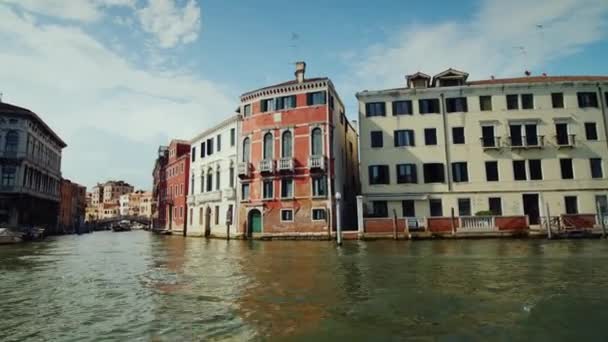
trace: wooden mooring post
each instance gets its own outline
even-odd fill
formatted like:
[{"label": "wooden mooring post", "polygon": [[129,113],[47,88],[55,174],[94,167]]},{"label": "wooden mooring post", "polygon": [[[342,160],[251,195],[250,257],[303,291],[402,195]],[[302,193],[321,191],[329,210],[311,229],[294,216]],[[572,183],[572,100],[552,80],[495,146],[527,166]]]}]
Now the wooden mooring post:
[{"label": "wooden mooring post", "polygon": [[550,212],[549,205],[547,202],[546,206],[547,220],[546,219],[547,227],[547,235],[548,239],[552,239],[551,221],[551,217]]},{"label": "wooden mooring post", "polygon": [[397,214],[395,209],[393,209],[393,236],[394,240],[398,240],[397,222]]},{"label": "wooden mooring post", "polygon": [[454,222],[455,216],[455,212],[453,207],[451,207],[451,217],[450,215],[451,221],[450,219],[452,235],[455,235],[456,231],[455,225]]}]

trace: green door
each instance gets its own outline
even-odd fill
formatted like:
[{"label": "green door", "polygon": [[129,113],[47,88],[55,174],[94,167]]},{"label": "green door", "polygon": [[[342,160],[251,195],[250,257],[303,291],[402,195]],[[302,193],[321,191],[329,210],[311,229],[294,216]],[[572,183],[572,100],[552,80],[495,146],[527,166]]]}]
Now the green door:
[{"label": "green door", "polygon": [[253,233],[261,233],[262,231],[262,226],[261,215],[259,211],[257,210],[252,210],[250,213],[250,232]]}]

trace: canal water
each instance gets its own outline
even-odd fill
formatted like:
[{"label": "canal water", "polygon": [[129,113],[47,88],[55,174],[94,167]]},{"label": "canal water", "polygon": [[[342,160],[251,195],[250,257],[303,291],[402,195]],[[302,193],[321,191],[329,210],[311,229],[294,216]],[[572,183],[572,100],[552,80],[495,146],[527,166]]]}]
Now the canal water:
[{"label": "canal water", "polygon": [[134,231],[122,233],[98,232],[89,235],[58,237],[39,243],[0,247],[0,341],[125,341],[258,340],[371,341],[400,340],[430,341],[499,340],[608,341],[608,241],[480,240],[454,241],[406,241],[349,242],[339,249],[329,242],[285,241],[232,241],[193,239]]}]

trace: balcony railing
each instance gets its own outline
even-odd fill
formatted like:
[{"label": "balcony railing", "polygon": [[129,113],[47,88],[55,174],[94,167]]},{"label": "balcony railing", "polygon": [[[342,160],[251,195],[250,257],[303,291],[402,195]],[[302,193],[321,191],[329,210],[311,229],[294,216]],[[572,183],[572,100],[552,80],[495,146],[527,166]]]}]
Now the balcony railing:
[{"label": "balcony railing", "polygon": [[555,138],[556,145],[560,148],[570,148],[574,147],[575,143],[575,135],[573,134],[570,134],[566,135],[556,135]]},{"label": "balcony railing", "polygon": [[265,173],[270,173],[274,172],[274,160],[270,159],[265,159],[260,161],[260,165],[259,166],[260,172]]},{"label": "balcony railing", "polygon": [[533,136],[515,136],[517,137],[511,136],[509,137],[510,147],[513,149],[521,149],[540,148],[544,147],[544,135],[535,135]]},{"label": "balcony railing", "polygon": [[294,159],[291,157],[284,157],[279,160],[278,170],[281,171],[288,171],[290,172],[294,170]]},{"label": "balcony railing", "polygon": [[236,190],[232,188],[227,188],[222,191],[222,199],[225,200],[234,200],[236,197]]},{"label": "balcony railing", "polygon": [[196,196],[196,204],[200,204],[208,202],[214,202],[219,201],[221,200],[222,192],[220,191],[214,191],[210,192],[207,192],[194,195]]},{"label": "balcony railing", "polygon": [[248,162],[242,162],[237,164],[237,169],[239,177],[250,177],[251,171],[251,164]]},{"label": "balcony railing", "polygon": [[325,164],[325,157],[321,155],[317,155],[315,156],[310,156],[309,159],[309,168],[312,169],[316,169],[325,170],[326,165]]},{"label": "balcony railing", "polygon": [[423,217],[407,217],[405,218],[408,229],[408,230],[413,231],[420,230],[424,230],[426,225],[425,218]]},{"label": "balcony railing", "polygon": [[493,149],[500,149],[501,145],[501,141],[500,137],[482,137],[480,138],[482,146],[484,150]]},{"label": "balcony railing", "polygon": [[470,216],[465,217],[459,217],[460,223],[459,222],[458,232],[491,232],[497,230],[495,222],[495,217],[491,216]]}]

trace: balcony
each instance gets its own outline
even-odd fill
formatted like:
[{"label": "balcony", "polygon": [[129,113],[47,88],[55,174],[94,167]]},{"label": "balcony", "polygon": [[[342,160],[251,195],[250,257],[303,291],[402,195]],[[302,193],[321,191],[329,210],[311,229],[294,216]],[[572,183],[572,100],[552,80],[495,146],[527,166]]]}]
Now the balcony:
[{"label": "balcony", "polygon": [[237,165],[238,176],[242,178],[246,178],[250,177],[251,173],[251,164],[248,162],[242,162]]},{"label": "balcony", "polygon": [[539,149],[544,147],[544,136],[540,135],[534,136],[515,136],[517,137],[510,136],[509,139],[511,149],[528,149],[539,148]]},{"label": "balcony", "polygon": [[221,195],[222,195],[221,191],[214,191],[210,192],[207,192],[194,195],[196,196],[196,204],[200,204],[208,202],[216,202],[221,200]]},{"label": "balcony", "polygon": [[196,195],[189,195],[187,198],[187,203],[190,207],[191,206],[196,204]]},{"label": "balcony", "polygon": [[279,171],[292,172],[294,171],[294,159],[291,157],[284,157],[286,158],[281,158],[279,161],[278,169]]},{"label": "balcony", "polygon": [[274,160],[270,159],[265,159],[260,161],[259,168],[261,173],[273,173],[274,171]]},{"label": "balcony", "polygon": [[573,134],[569,134],[567,135],[556,135],[555,137],[555,141],[558,148],[573,148],[575,145],[575,135]]},{"label": "balcony", "polygon": [[321,155],[317,155],[315,156],[310,156],[309,159],[309,167],[311,170],[314,169],[325,170],[326,167],[325,162],[325,157]]},{"label": "balcony", "polygon": [[501,141],[500,137],[480,137],[482,148],[485,150],[497,150],[501,148]]},{"label": "balcony", "polygon": [[222,191],[222,199],[225,200],[235,200],[236,198],[236,190],[232,188],[227,188]]},{"label": "balcony", "polygon": [[0,150],[0,158],[9,159],[22,159],[26,157],[26,153],[21,151],[5,150]]}]

